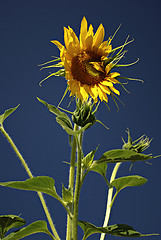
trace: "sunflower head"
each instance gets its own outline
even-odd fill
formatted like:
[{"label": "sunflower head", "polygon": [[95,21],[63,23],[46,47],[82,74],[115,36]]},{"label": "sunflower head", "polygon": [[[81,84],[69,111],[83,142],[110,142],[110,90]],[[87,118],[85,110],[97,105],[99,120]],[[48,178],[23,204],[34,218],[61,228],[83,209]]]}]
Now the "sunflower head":
[{"label": "sunflower head", "polygon": [[[81,22],[80,32],[79,39],[71,27],[64,27],[64,46],[59,41],[55,40],[51,41],[53,43],[57,46],[60,51],[60,57],[48,62],[47,64],[53,62],[60,61],[56,64],[41,68],[60,67],[62,68],[59,71],[52,73],[41,82],[52,76],[65,76],[67,83],[68,90],[70,91],[70,96],[74,96],[79,99],[83,102],[88,100],[90,96],[96,104],[99,98],[101,101],[108,102],[108,96],[111,95],[113,99],[121,93],[113,86],[116,84],[120,84],[123,86],[117,79],[121,78],[133,80],[137,80],[136,79],[121,77],[120,73],[112,71],[116,67],[133,65],[135,62],[130,64],[118,65],[118,63],[122,58],[126,51],[122,51],[127,44],[134,40],[127,42],[128,37],[124,44],[112,50],[111,42],[115,34],[111,37],[104,41],[105,30],[101,23],[96,32],[94,33],[92,24],[88,27],[87,21],[84,16]],[[117,49],[119,51],[116,53]]]},{"label": "sunflower head", "polygon": [[92,25],[90,25],[88,29],[86,17],[83,17],[81,24],[79,40],[72,28],[68,27],[69,28],[64,27],[64,37],[65,47],[60,42],[55,40],[51,41],[53,43],[59,48],[60,52],[61,63],[65,70],[65,75],[71,96],[75,96],[83,101],[87,101],[89,96],[93,97],[94,102],[97,102],[98,98],[102,101],[108,102],[108,97],[106,96],[114,93],[118,95],[121,93],[114,88],[114,84],[118,83],[120,82],[116,79],[120,74],[116,72],[110,72],[113,67],[112,60],[109,61],[108,56],[112,50],[111,41],[110,37],[107,41],[103,41],[105,32],[102,23],[98,28],[95,34],[94,34]]}]

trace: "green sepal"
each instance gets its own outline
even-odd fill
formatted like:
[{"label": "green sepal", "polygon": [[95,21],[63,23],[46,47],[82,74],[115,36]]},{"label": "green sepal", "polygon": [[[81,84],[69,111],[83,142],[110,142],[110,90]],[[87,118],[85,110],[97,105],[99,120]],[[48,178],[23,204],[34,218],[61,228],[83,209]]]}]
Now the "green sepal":
[{"label": "green sepal", "polygon": [[141,237],[148,236],[159,235],[157,234],[142,234],[137,231],[130,226],[125,224],[118,224],[112,225],[105,227],[97,227],[94,225],[90,223],[83,221],[79,221],[78,223],[81,228],[83,229],[84,233],[84,235],[83,240],[87,239],[90,235],[97,233],[102,233],[116,236],[123,237]]},{"label": "green sepal", "polygon": [[53,240],[55,240],[55,239],[51,233],[49,231],[47,227],[47,223],[44,221],[41,220],[34,222],[26,227],[20,229],[19,231],[15,232],[12,233],[8,235],[4,238],[2,239],[5,240],[18,240],[31,235],[37,233],[45,233],[49,235]]},{"label": "green sepal", "polygon": [[125,162],[129,161],[133,162],[138,161],[144,161],[152,159],[157,157],[158,156],[154,157],[150,155],[147,155],[130,150],[114,149],[115,150],[111,150],[104,153],[97,161],[98,164],[103,162],[110,163]]},{"label": "green sepal", "polygon": [[133,176],[129,176],[117,178],[110,183],[113,187],[115,187],[117,192],[118,192],[127,187],[140,186],[144,184],[148,181],[146,178],[136,175],[131,175]]},{"label": "green sepal", "polygon": [[0,115],[0,125],[3,125],[4,120],[13,112],[18,108],[20,104],[14,108],[11,108],[5,111],[4,114]]},{"label": "green sepal", "polygon": [[62,183],[62,198],[65,203],[69,204],[73,202],[73,192],[72,188],[66,189]]},{"label": "green sepal", "polygon": [[18,216],[14,215],[1,215],[0,218],[0,239],[4,238],[4,237],[7,232],[8,231],[12,228],[18,228],[26,224],[26,221]]}]

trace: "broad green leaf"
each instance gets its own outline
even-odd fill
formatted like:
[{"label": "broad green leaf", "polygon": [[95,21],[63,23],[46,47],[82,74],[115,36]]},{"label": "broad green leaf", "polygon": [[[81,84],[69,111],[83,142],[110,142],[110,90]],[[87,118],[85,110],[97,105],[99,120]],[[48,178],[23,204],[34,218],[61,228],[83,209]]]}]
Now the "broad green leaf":
[{"label": "broad green leaf", "polygon": [[107,180],[106,177],[107,164],[105,163],[99,163],[101,164],[96,164],[95,166],[95,164],[90,167],[90,171],[93,171],[98,173],[102,175],[105,179],[106,180]]},{"label": "broad green leaf", "polygon": [[64,202],[68,204],[73,202],[73,193],[72,188],[66,189],[62,183],[62,197],[64,201]]},{"label": "broad green leaf", "polygon": [[2,239],[5,240],[18,240],[30,235],[37,233],[45,233],[49,235],[53,240],[55,240],[55,239],[51,233],[49,231],[47,227],[47,225],[45,221],[38,220],[40,221],[37,221],[31,224],[26,227],[23,228],[16,232],[14,232],[8,235],[4,238]]},{"label": "broad green leaf", "polygon": [[97,233],[103,233],[116,236],[125,237],[141,237],[146,236],[159,235],[157,234],[142,234],[137,231],[130,226],[129,226],[125,224],[117,224],[105,227],[97,227],[94,225],[90,223],[83,221],[79,221],[79,226],[83,229],[84,233],[84,235],[83,240],[87,239],[90,235]]},{"label": "broad green leaf", "polygon": [[39,177],[34,177],[26,180],[24,181],[20,181],[4,182],[0,182],[0,185],[3,186],[19,189],[33,191],[45,193],[52,196],[53,197],[59,200],[59,197],[57,193],[54,185],[55,183],[54,179],[47,176],[37,176]]},{"label": "broad green leaf", "polygon": [[4,114],[0,115],[0,125],[3,125],[4,120],[13,112],[19,107],[19,105],[14,108],[9,109],[4,112]]},{"label": "broad green leaf", "polygon": [[123,189],[123,188],[135,186],[140,186],[144,184],[148,181],[146,178],[140,176],[135,175],[131,176],[121,177],[116,179],[111,182],[111,185],[115,187],[117,191],[119,191]]},{"label": "broad green leaf", "polygon": [[113,163],[122,162],[133,161],[131,162],[139,161],[143,161],[148,160],[154,158],[153,156],[147,155],[130,150],[129,150],[116,149],[112,150],[105,152],[97,162],[98,163],[106,162],[107,163]]},{"label": "broad green leaf", "polygon": [[0,218],[0,240],[2,237],[3,239],[5,235],[9,229],[13,228],[17,228],[22,226],[26,224],[26,221],[18,216],[14,215],[1,215]]}]

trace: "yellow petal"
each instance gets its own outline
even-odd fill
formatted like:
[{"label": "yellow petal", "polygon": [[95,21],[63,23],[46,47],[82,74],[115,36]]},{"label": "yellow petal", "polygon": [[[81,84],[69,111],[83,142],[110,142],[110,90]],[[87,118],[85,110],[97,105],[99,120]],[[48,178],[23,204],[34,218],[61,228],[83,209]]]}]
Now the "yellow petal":
[{"label": "yellow petal", "polygon": [[96,70],[104,73],[104,72],[103,68],[101,64],[103,63],[101,62],[89,62],[89,65],[90,63],[95,70],[96,68]]},{"label": "yellow petal", "polygon": [[90,51],[92,47],[93,43],[93,37],[91,35],[87,37],[85,41],[86,49],[86,50]]},{"label": "yellow petal", "polygon": [[85,17],[84,16],[81,23],[80,34],[80,45],[81,49],[85,49],[86,45],[85,47],[85,42],[87,34],[87,21]]},{"label": "yellow petal", "polygon": [[112,78],[116,78],[116,77],[120,76],[120,73],[114,72],[112,74],[111,72],[108,76]]},{"label": "yellow petal", "polygon": [[106,94],[106,93],[103,92],[100,87],[98,87],[98,91],[99,97],[101,101],[105,101],[108,102],[108,98]]},{"label": "yellow petal", "polygon": [[[101,90],[109,95],[110,95],[110,89],[107,87],[101,84],[99,84],[99,86]],[[111,87],[110,86],[110,88],[111,88]]]},{"label": "yellow petal", "polygon": [[69,42],[67,52],[72,58],[77,55],[77,50],[72,42]]},{"label": "yellow petal", "polygon": [[79,90],[79,85],[78,81],[74,80],[71,80],[67,82],[67,83],[69,87],[70,92],[71,90],[71,94],[69,95],[73,95],[72,96],[76,94]]},{"label": "yellow petal", "polygon": [[89,50],[90,51],[92,47],[93,43],[93,27],[91,24],[89,27],[89,30],[88,30],[85,42],[86,46],[86,50]]},{"label": "yellow petal", "polygon": [[102,24],[101,23],[97,30],[94,36],[93,41],[93,47],[94,49],[98,49],[98,48],[102,42],[104,38],[104,34],[105,34],[104,28]]},{"label": "yellow petal", "polygon": [[[108,63],[110,64],[107,64],[105,70],[106,74],[108,74],[112,67],[112,63]],[[108,77],[110,75],[109,73]]]},{"label": "yellow petal", "polygon": [[67,28],[65,26],[64,29],[64,42],[67,50],[69,44],[70,34]]},{"label": "yellow petal", "polygon": [[120,93],[116,88],[112,87],[110,87],[111,90],[118,95],[120,95]]},{"label": "yellow petal", "polygon": [[69,29],[69,31],[73,40],[73,45],[74,45],[77,52],[79,53],[80,51],[80,44],[78,38],[72,28],[68,27]]},{"label": "yellow petal", "polygon": [[85,89],[83,85],[82,87],[80,84],[80,94],[82,95],[82,99],[86,101],[88,100],[88,94]]},{"label": "yellow petal", "polygon": [[59,41],[55,40],[50,41],[55,44],[59,49],[61,52],[61,49],[64,47]]},{"label": "yellow petal", "polygon": [[91,97],[95,100],[93,101],[97,102],[98,93],[97,86],[95,85],[90,87],[89,86],[89,90]]},{"label": "yellow petal", "polygon": [[110,87],[108,86],[113,86],[112,82],[108,81],[104,81],[100,83],[103,84],[101,85],[107,86]]},{"label": "yellow petal", "polygon": [[117,79],[108,77],[106,79],[111,82],[115,84],[120,83]]},{"label": "yellow petal", "polygon": [[105,41],[102,43],[101,44],[98,49],[97,53],[103,56],[107,57],[110,53],[112,51],[112,47],[109,43],[109,41]]}]

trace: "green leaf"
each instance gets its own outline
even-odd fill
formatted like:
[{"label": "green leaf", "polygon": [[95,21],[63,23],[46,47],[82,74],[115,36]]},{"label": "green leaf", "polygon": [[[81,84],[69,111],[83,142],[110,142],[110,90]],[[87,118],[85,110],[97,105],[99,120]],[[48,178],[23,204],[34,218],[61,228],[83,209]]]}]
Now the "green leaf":
[{"label": "green leaf", "polygon": [[122,162],[133,161],[131,162],[139,161],[143,161],[148,160],[154,158],[153,156],[147,155],[130,150],[129,150],[116,149],[112,150],[105,152],[97,162],[98,163],[106,162],[107,163],[113,163]]},{"label": "green leaf", "polygon": [[62,197],[64,201],[64,202],[68,204],[73,202],[73,193],[72,188],[66,189],[62,183]]},{"label": "green leaf", "polygon": [[3,186],[10,187],[12,188],[26,190],[40,192],[45,193],[52,196],[53,197],[59,200],[59,198],[60,198],[56,192],[55,185],[54,187],[55,182],[54,179],[47,176],[37,176],[39,177],[34,177],[26,180],[24,181],[18,181],[4,182],[0,182],[0,185]]},{"label": "green leaf", "polygon": [[107,180],[106,177],[107,164],[105,163],[101,163],[99,164],[95,164],[97,165],[93,164],[90,168],[90,171],[93,171],[98,173],[102,175],[105,179],[106,180]]},{"label": "green leaf", "polygon": [[97,148],[86,155],[82,160],[83,168],[87,169],[88,168],[90,167],[93,161],[94,156],[98,148],[97,146]]},{"label": "green leaf", "polygon": [[40,221],[37,221],[31,224],[26,227],[23,228],[16,232],[14,232],[8,235],[4,238],[2,239],[5,240],[18,240],[30,235],[37,233],[45,233],[49,235],[53,240],[55,240],[55,239],[51,233],[49,231],[47,227],[47,225],[45,221],[38,220]]},{"label": "green leaf", "polygon": [[12,228],[17,228],[22,226],[26,224],[26,221],[18,216],[14,215],[1,215],[0,218],[0,240],[2,237],[3,239],[8,230],[10,230]]},{"label": "green leaf", "polygon": [[39,177],[34,177],[26,180],[24,181],[20,181],[4,182],[0,182],[0,186],[10,187],[12,188],[25,190],[32,191],[41,192],[49,195],[57,199],[63,206],[69,215],[71,215],[71,213],[66,205],[66,204],[64,201],[57,193],[54,185],[55,183],[54,179],[50,177],[46,176],[37,176]]},{"label": "green leaf", "polygon": [[39,98],[37,98],[38,100],[44,104],[48,108],[50,112],[54,113],[57,117],[56,118],[57,123],[60,124],[63,129],[70,135],[77,135],[84,131],[92,125],[91,123],[86,124],[86,125],[77,131],[74,131],[73,128],[70,118],[63,112],[61,111],[53,105],[49,104],[48,103],[44,101]]},{"label": "green leaf", "polygon": [[[71,129],[72,131],[73,127],[69,117],[63,112],[61,111],[53,105],[49,104],[48,103],[44,101],[39,98],[37,98],[38,100],[46,106],[47,106],[48,110],[56,115],[59,120],[60,118],[60,121],[64,123],[64,125]],[[59,121],[58,119],[57,123]],[[60,122],[59,124],[61,125]]]},{"label": "green leaf", "polygon": [[103,233],[116,236],[125,237],[141,237],[146,236],[159,235],[157,234],[142,234],[137,231],[130,226],[129,226],[125,224],[117,224],[105,227],[97,227],[94,225],[90,223],[83,221],[79,221],[79,226],[83,229],[84,233],[84,235],[83,240],[87,239],[90,235],[97,233]]},{"label": "green leaf", "polygon": [[89,123],[87,124],[83,127],[76,131],[72,130],[74,129],[69,128],[69,127],[64,119],[65,118],[59,117],[57,117],[56,120],[62,127],[69,135],[74,135],[75,136],[81,133],[91,126],[93,124]]},{"label": "green leaf", "polygon": [[19,107],[19,105],[14,108],[9,109],[4,112],[4,114],[0,115],[0,125],[3,125],[4,120],[13,112]]},{"label": "green leaf", "polygon": [[123,188],[135,186],[140,186],[144,184],[148,181],[146,178],[136,175],[132,175],[132,176],[121,177],[116,179],[111,182],[111,185],[115,187],[117,191],[121,191]]}]

